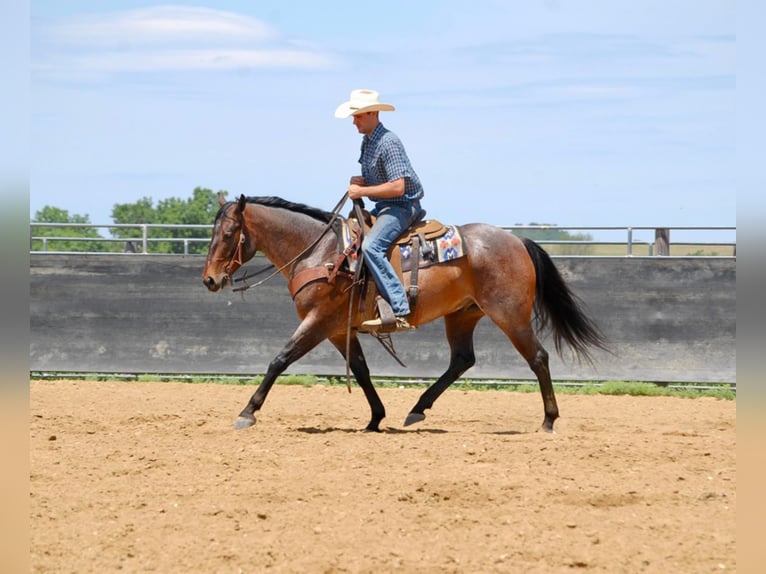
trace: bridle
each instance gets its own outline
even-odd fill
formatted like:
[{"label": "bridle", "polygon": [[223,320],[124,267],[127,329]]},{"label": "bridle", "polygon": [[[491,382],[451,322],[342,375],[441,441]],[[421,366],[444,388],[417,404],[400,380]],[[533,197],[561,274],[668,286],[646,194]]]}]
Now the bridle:
[{"label": "bridle", "polygon": [[[244,231],[244,225],[240,222],[239,237],[237,241],[237,244],[228,262],[224,267],[225,274],[231,279],[231,274],[230,270],[235,263],[237,269],[243,265],[243,260],[242,253],[243,247],[246,242],[247,238]],[[212,258],[213,261],[220,261],[226,258],[221,256]],[[231,217],[224,213],[220,216],[232,219]]]},{"label": "bridle", "polygon": [[[246,241],[246,236],[244,230],[244,226],[241,226],[240,231],[239,239],[233,255],[231,261],[230,259],[230,264],[236,264],[238,269],[243,265],[242,252],[243,246]],[[229,275],[229,265],[225,266],[225,270]]]},{"label": "bridle", "polygon": [[[224,267],[224,270],[231,283],[244,281],[261,274],[275,267],[273,264],[267,264],[253,273],[247,271],[238,278],[233,278],[230,270],[233,266],[237,270],[244,265],[243,248],[247,241],[247,236],[245,232],[244,221],[241,221],[239,228],[239,237],[235,248],[228,262]],[[231,289],[234,291],[243,291],[251,287],[260,285],[280,272],[283,268],[280,268],[264,279],[257,283],[252,285],[247,284],[241,287]],[[221,216],[231,218],[229,215],[225,213]],[[214,259],[220,261],[224,257],[218,257]]]}]

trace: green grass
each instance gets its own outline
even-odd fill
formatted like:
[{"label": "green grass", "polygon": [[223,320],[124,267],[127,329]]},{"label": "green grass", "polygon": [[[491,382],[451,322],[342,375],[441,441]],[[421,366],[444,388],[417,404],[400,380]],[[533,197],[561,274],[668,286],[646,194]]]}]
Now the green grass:
[{"label": "green grass", "polygon": [[[592,395],[664,396],[687,398],[695,398],[706,397],[729,400],[736,400],[736,391],[727,385],[713,385],[689,383],[681,383],[675,384],[671,387],[650,382],[622,381],[559,383],[554,382],[554,388],[557,394]],[[453,385],[453,388],[499,390],[538,393],[539,389],[536,383],[527,383],[521,384],[512,382],[502,383],[475,383],[460,381]],[[717,387],[715,388],[695,388],[702,387]]]},{"label": "green grass", "polygon": [[621,381],[608,381],[600,384],[588,384],[581,387],[564,387],[564,393],[583,394],[646,396],[669,396],[687,398],[709,397],[721,399],[732,400],[736,398],[736,392],[730,388],[724,387],[712,389],[698,389],[688,385],[679,384],[671,388],[663,385],[658,385],[654,383]]},{"label": "green grass", "polygon": [[[736,389],[727,385],[712,385],[700,383],[675,383],[671,385],[648,382],[628,381],[582,382],[553,382],[556,394],[595,395],[663,396],[689,398],[707,397],[725,400],[736,400]],[[226,376],[208,375],[134,374],[84,373],[36,373],[32,372],[30,379],[69,379],[98,381],[121,380],[143,382],[182,382],[191,384],[206,383],[256,386],[263,380],[263,375],[232,375]],[[478,390],[483,391],[494,390],[538,393],[538,385],[533,381],[485,381],[473,379],[459,379],[449,388],[460,390]],[[333,386],[346,386],[346,376],[337,377],[291,374],[279,376],[275,384],[288,385],[315,386],[319,384]],[[435,381],[432,379],[372,379],[377,388],[425,388]],[[352,380],[352,386],[357,386],[356,382]]]}]

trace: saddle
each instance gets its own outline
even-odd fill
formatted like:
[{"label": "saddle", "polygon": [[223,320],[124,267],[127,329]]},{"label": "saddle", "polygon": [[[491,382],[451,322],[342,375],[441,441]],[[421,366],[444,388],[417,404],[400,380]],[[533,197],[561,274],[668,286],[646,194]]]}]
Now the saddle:
[{"label": "saddle", "polygon": [[[306,284],[319,280],[325,280],[332,285],[338,275],[351,279],[355,288],[359,288],[359,311],[365,319],[375,318],[376,313],[384,320],[394,321],[393,312],[385,299],[379,296],[375,282],[368,280],[365,266],[357,266],[363,236],[362,227],[367,231],[374,225],[374,218],[368,211],[362,211],[362,224],[353,212],[347,219],[341,219],[336,229],[340,250],[333,260],[320,267],[305,269],[291,278],[288,287],[293,299]],[[391,246],[388,253],[389,260],[408,293],[411,308],[416,307],[418,291],[418,270],[440,262],[451,260],[463,256],[462,239],[456,227],[447,225],[435,220],[425,220],[426,210],[421,210],[414,222]]]},{"label": "saddle", "polygon": [[424,244],[426,240],[442,237],[448,228],[443,224],[436,220],[424,220],[425,214],[425,210],[421,210],[419,216],[415,221],[394,243],[396,245],[405,245],[412,242],[415,237],[419,237]]}]

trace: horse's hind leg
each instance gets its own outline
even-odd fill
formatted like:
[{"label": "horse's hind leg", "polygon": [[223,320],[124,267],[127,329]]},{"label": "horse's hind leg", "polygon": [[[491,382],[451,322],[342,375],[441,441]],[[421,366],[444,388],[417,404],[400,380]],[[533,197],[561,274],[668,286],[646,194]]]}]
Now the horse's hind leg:
[{"label": "horse's hind leg", "polygon": [[544,405],[544,419],[541,429],[547,432],[554,432],[553,425],[559,414],[549,368],[549,356],[529,325],[527,328],[510,331],[503,328],[515,347],[525,359],[536,376],[539,384]]},{"label": "horse's hind leg", "polygon": [[[369,369],[357,336],[353,334],[350,339],[349,354],[348,360],[350,368],[363,391],[370,407],[371,411],[371,419],[364,431],[379,431],[379,424],[386,415],[384,406],[371,381]],[[346,359],[346,334],[341,336],[331,337],[330,341]]]},{"label": "horse's hind leg", "polygon": [[425,410],[431,408],[436,400],[454,381],[475,364],[475,358],[473,342],[473,333],[478,322],[485,314],[476,306],[472,306],[466,309],[445,316],[445,323],[446,333],[451,353],[449,366],[436,382],[429,387],[421,396],[406,418],[404,423],[405,427],[425,419]]}]

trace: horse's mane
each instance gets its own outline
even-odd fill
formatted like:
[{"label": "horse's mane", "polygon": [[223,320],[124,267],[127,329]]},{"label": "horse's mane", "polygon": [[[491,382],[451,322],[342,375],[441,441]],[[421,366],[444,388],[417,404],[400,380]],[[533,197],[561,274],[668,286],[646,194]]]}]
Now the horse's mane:
[{"label": "horse's mane", "polygon": [[285,209],[294,212],[301,213],[325,223],[329,222],[332,218],[333,214],[329,212],[302,204],[293,202],[274,196],[258,196],[256,197],[247,197],[246,202],[272,207]]}]

